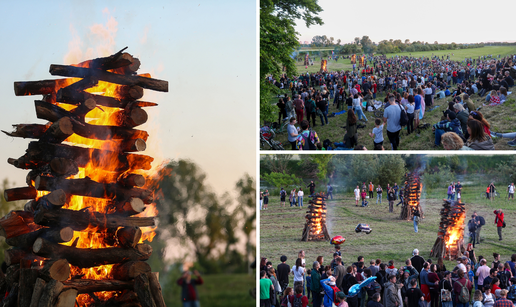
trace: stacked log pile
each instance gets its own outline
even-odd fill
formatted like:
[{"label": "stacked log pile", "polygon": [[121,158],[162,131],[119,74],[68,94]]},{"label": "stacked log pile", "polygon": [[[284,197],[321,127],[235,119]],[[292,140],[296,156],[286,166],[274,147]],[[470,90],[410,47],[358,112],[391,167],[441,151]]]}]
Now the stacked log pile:
[{"label": "stacked log pile", "polygon": [[[16,159],[10,158],[7,162],[18,168],[30,170],[26,179],[27,186],[6,190],[4,196],[7,201],[28,200],[23,210],[13,211],[0,219],[0,233],[12,247],[5,252],[6,273],[0,272],[0,295],[2,306],[40,307],[45,306],[165,306],[157,274],[152,272],[146,261],[152,253],[151,246],[142,242],[142,227],[155,227],[155,217],[136,216],[154,201],[153,191],[147,188],[143,170],[149,170],[153,157],[136,153],[145,150],[148,133],[135,127],[147,122],[148,116],[144,109],[158,104],[138,100],[143,96],[143,89],[168,92],[168,82],[151,78],[147,75],[135,75],[141,62],[123,50],[111,56],[90,60],[73,66],[50,65],[50,74],[67,77],[63,79],[21,82],[14,82],[15,95],[43,95],[42,99],[35,100],[36,117],[49,122],[45,124],[17,124],[12,132],[4,132],[9,136],[36,139],[30,143],[24,155]],[[101,82],[115,84],[116,94],[100,95],[87,90],[99,86]],[[96,269],[106,265],[106,269],[98,278],[89,279],[81,272],[88,268]],[[109,124],[98,121],[98,114],[107,114],[108,108],[112,111],[109,115]],[[72,204],[79,196],[86,205],[78,211]],[[78,136],[85,140],[91,140],[93,145],[86,146],[71,139]],[[85,238],[98,238],[85,245]],[[104,205],[101,211],[99,203]]]},{"label": "stacked log pile", "polygon": [[403,202],[400,215],[400,219],[405,220],[412,220],[414,211],[417,210],[419,211],[421,217],[423,217],[423,211],[420,202],[421,193],[422,185],[419,172],[415,171],[406,175],[406,179],[405,184],[403,191],[400,191],[400,194],[403,193]]},{"label": "stacked log pile", "polygon": [[465,204],[457,201],[444,200],[443,206],[440,212],[441,219],[439,225],[438,236],[432,248],[430,255],[432,257],[439,257],[448,258],[448,260],[456,259],[461,256],[462,256],[465,251],[464,242],[464,228],[466,213]]},{"label": "stacked log pile", "polygon": [[306,221],[303,232],[301,241],[317,241],[330,240],[330,236],[327,229],[326,224],[326,195],[323,193],[317,193],[309,202],[308,211],[305,212],[307,213],[305,216]]},{"label": "stacked log pile", "polygon": [[321,60],[321,67],[320,72],[322,73],[327,72],[327,60]]}]

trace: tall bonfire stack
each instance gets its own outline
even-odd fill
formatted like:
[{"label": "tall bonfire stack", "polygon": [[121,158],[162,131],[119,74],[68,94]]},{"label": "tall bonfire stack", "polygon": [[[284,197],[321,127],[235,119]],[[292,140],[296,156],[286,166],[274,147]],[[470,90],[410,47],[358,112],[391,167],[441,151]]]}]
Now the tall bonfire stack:
[{"label": "tall bonfire stack", "polygon": [[330,240],[330,236],[327,229],[326,224],[326,195],[323,193],[317,193],[309,202],[308,211],[306,211],[307,214],[305,215],[306,221],[303,232],[302,237],[302,241],[317,241]]},{"label": "tall bonfire stack", "polygon": [[462,256],[465,251],[464,242],[464,227],[466,216],[465,204],[457,201],[445,200],[442,208],[440,212],[441,218],[438,232],[438,236],[431,250],[430,256],[448,258],[449,260],[456,259],[461,256]]},{"label": "tall bonfire stack", "polygon": [[137,100],[143,97],[143,88],[168,92],[168,82],[150,78],[149,74],[135,75],[140,65],[139,60],[124,52],[125,48],[112,56],[90,60],[72,66],[50,65],[50,74],[68,77],[62,79],[20,82],[14,82],[16,96],[43,94],[42,100],[34,100],[37,118],[45,120],[47,124],[17,124],[12,132],[3,132],[11,136],[36,139],[29,144],[25,154],[17,159],[10,158],[7,162],[18,168],[30,170],[26,178],[27,186],[6,190],[4,196],[7,201],[28,200],[23,210],[13,211],[0,219],[0,233],[12,248],[5,251],[6,274],[0,273],[0,295],[3,306],[37,307],[58,306],[62,307],[85,306],[165,306],[157,273],[153,273],[145,260],[149,259],[153,249],[143,240],[153,240],[155,226],[154,182],[147,178],[153,157],[134,153],[145,151],[148,132],[134,128],[148,121],[145,109],[158,104]]},{"label": "tall bonfire stack", "polygon": [[414,211],[418,210],[422,218],[423,212],[422,208],[420,204],[420,199],[421,195],[422,185],[419,172],[415,171],[406,175],[406,180],[404,189],[402,192],[404,196],[404,200],[402,206],[400,215],[400,219],[405,220],[412,220]]}]

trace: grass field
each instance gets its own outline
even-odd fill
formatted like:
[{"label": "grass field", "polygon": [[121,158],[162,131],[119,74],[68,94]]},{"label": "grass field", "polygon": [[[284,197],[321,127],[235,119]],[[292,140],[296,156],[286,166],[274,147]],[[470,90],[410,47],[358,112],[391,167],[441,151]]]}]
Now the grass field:
[{"label": "grass field", "polygon": [[[512,132],[516,131],[516,126],[514,117],[516,110],[516,93],[515,88],[512,88],[513,93],[509,96],[507,101],[502,105],[494,107],[484,107],[480,110],[491,126],[491,130],[495,132]],[[434,135],[431,129],[424,130],[420,132],[419,137],[415,134],[407,135],[405,127],[401,133],[401,137],[400,150],[426,150],[443,149],[443,147],[434,148]],[[317,133],[321,141],[328,139],[333,142],[342,142],[345,134],[345,129],[341,128],[345,123],[347,115],[343,114],[335,117],[328,118],[330,124],[322,126],[319,118],[316,119],[316,126],[313,128]],[[475,58],[480,54],[502,54],[502,56],[516,52],[516,47],[497,47],[489,47],[470,49],[454,50],[455,56],[462,59],[468,54]],[[424,118],[420,121],[421,125],[426,123],[433,125],[441,120],[442,112],[446,109],[451,98],[448,97],[442,100],[435,99],[436,108],[431,111],[426,110]],[[374,113],[365,111],[368,121],[363,129],[358,129],[358,144],[365,145],[368,150],[373,150],[373,140],[369,135],[374,127]],[[349,69],[350,65],[348,60],[341,60],[337,62],[331,60],[328,65],[330,70],[336,70]],[[514,149],[506,144],[511,139],[500,139],[494,138],[493,141],[497,150],[511,150]],[[285,132],[277,134],[276,139],[284,144],[285,149],[291,149]],[[476,107],[481,107],[485,100],[477,95],[471,97],[474,102]],[[387,150],[391,148],[388,142],[387,133],[384,126],[384,148]],[[334,106],[330,104],[329,110],[329,114],[340,111]],[[379,93],[376,99],[382,101],[385,97],[385,93]],[[411,54],[419,56],[432,54],[431,52],[427,53],[419,52]],[[434,51],[434,54],[446,54],[451,51]],[[277,98],[271,96],[271,104],[277,104]],[[320,68],[314,65],[308,68],[317,70]],[[291,91],[285,91],[289,96]]]},{"label": "grass field", "polygon": [[[256,301],[249,295],[249,290],[256,287],[256,278],[254,275],[242,274],[218,274],[214,275],[203,275],[204,284],[197,287],[201,306],[219,307],[226,306],[238,307],[243,306],[252,307],[256,305]],[[174,283],[171,288],[167,289],[163,287],[164,296],[167,306],[179,306],[181,301],[181,288]]]},{"label": "grass field", "polygon": [[[381,204],[375,204],[376,199],[370,201],[369,207],[356,207],[353,194],[337,194],[334,199],[327,202],[328,211],[327,218],[328,229],[331,237],[341,235],[347,239],[341,247],[343,260],[346,266],[356,261],[358,255],[364,256],[367,266],[370,260],[380,258],[384,263],[392,259],[397,267],[410,257],[413,249],[418,247],[421,256],[427,259],[436,238],[440,218],[439,214],[447,189],[443,188],[439,193],[423,193],[421,204],[424,212],[424,217],[419,226],[419,232],[415,234],[412,221],[399,220],[401,207],[394,207],[394,213],[388,213],[388,203],[384,198]],[[270,201],[268,210],[262,210],[260,220],[260,257],[267,257],[276,266],[281,255],[286,255],[290,266],[294,265],[299,251],[305,250],[307,267],[321,254],[324,258],[324,264],[329,266],[334,250],[330,242],[301,242],[301,236],[305,221],[305,208],[292,207],[280,208],[279,198],[273,197]],[[482,243],[475,247],[476,256],[482,255],[491,262],[493,252],[501,253],[503,261],[509,260],[511,254],[515,253],[516,235],[515,219],[516,215],[516,201],[509,202],[503,199],[497,199],[492,202],[480,197],[484,188],[465,186],[463,190],[463,200],[466,204],[467,214],[467,222],[475,209],[487,221],[481,232]],[[507,227],[503,229],[503,241],[498,240],[493,211],[499,207],[504,210]],[[355,233],[354,229],[358,223],[368,223],[373,230],[370,235],[363,233]],[[457,264],[453,261],[445,261],[447,269],[452,269]],[[309,203],[305,196],[305,206]],[[464,238],[467,243],[469,238]]]}]

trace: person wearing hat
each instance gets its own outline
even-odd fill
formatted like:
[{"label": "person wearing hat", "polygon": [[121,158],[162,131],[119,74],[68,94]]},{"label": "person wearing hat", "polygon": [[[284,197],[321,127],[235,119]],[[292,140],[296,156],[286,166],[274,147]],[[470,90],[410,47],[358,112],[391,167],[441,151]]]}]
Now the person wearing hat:
[{"label": "person wearing hat", "polygon": [[446,112],[447,119],[433,125],[431,130],[435,132],[435,138],[434,147],[439,147],[441,143],[441,136],[446,132],[450,132],[450,131],[455,133],[461,137],[463,137],[463,131],[461,126],[461,122],[457,118],[456,114],[453,112]]},{"label": "person wearing hat", "polygon": [[341,290],[336,286],[335,277],[331,276],[329,278],[321,280],[320,283],[323,288],[325,293],[323,302],[323,306],[326,307],[332,307],[332,304],[334,304],[336,298],[336,294]]}]

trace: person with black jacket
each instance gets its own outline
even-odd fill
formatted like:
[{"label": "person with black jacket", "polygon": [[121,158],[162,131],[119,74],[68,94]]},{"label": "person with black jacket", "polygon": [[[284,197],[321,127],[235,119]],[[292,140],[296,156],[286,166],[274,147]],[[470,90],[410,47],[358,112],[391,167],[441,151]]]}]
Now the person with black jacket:
[{"label": "person with black jacket", "polygon": [[473,214],[468,222],[468,227],[470,238],[469,244],[470,243],[474,244],[473,245],[473,249],[475,247],[476,237],[475,239],[477,227],[479,226],[480,222],[476,220],[475,215]]},{"label": "person with black jacket", "polygon": [[311,196],[314,195],[315,187],[315,183],[314,185],[313,179],[309,185],[307,185],[307,188],[311,189],[310,190],[310,194]]},{"label": "person with black jacket", "polygon": [[389,213],[390,211],[392,214],[393,210],[394,202],[396,199],[395,193],[393,188],[390,188],[388,192],[389,209]]},{"label": "person with black jacket", "polygon": [[[451,294],[453,289],[452,285],[451,272],[447,271],[446,270],[443,274],[443,279],[440,280],[439,285],[439,289],[444,289],[449,291],[450,293],[450,297],[451,299]],[[449,307],[453,306],[453,302],[451,301],[442,301],[442,307]],[[441,301],[443,298],[444,297],[441,297]]]},{"label": "person with black jacket", "polygon": [[[350,288],[354,285],[358,283],[358,282],[354,274],[354,271],[352,266],[348,266],[346,270],[348,272],[347,273],[344,277],[342,283],[342,289],[345,294],[348,295],[349,291]],[[350,307],[358,307],[358,295],[356,295],[351,297],[347,297],[347,302],[349,306]]]},{"label": "person with black jacket", "polygon": [[413,252],[413,256],[414,257],[410,258],[412,265],[418,272],[419,273],[421,273],[422,268],[425,261],[423,257],[419,256],[419,251],[418,249],[414,249]]}]

